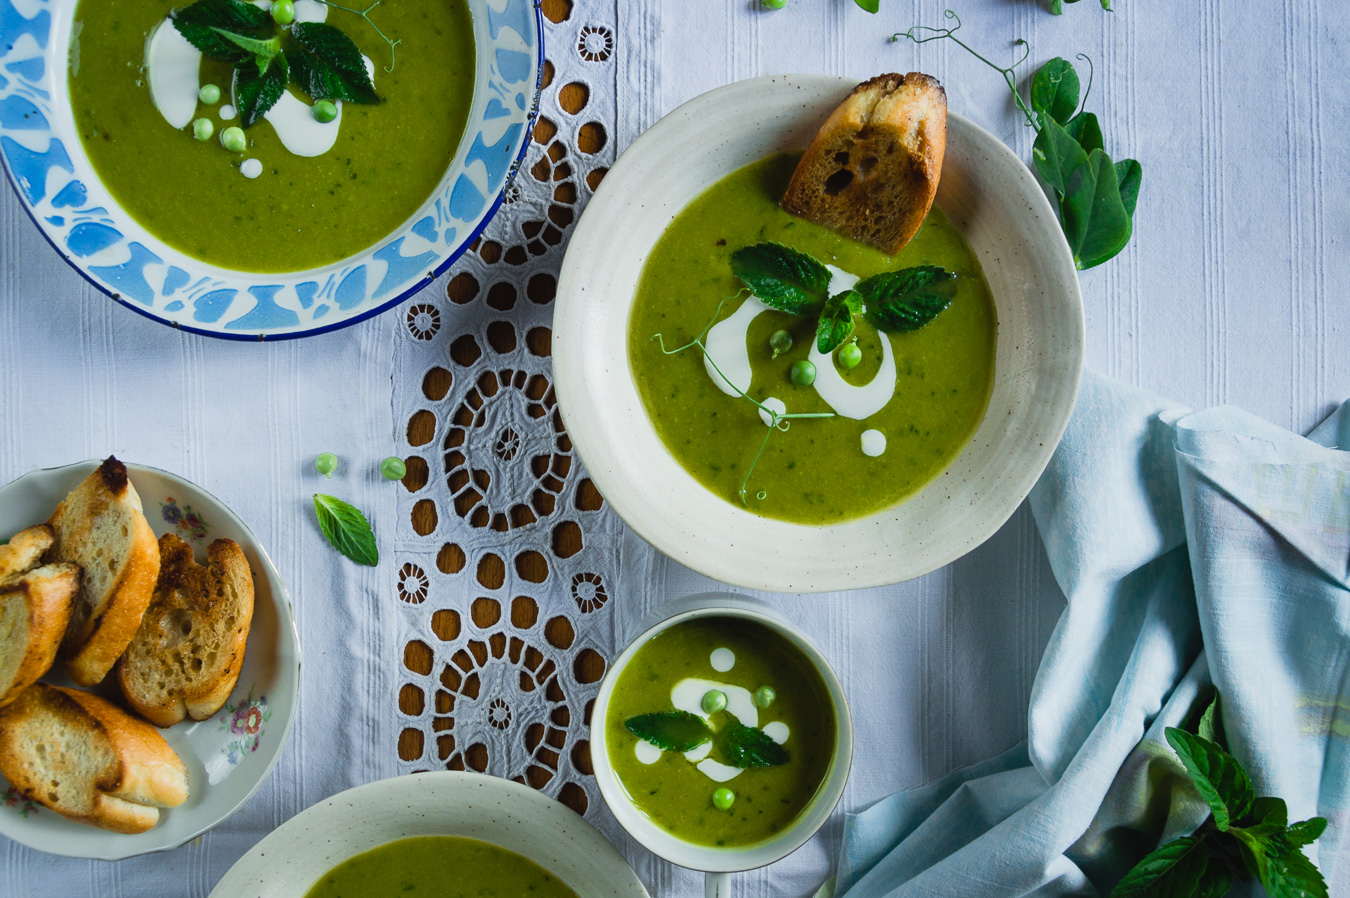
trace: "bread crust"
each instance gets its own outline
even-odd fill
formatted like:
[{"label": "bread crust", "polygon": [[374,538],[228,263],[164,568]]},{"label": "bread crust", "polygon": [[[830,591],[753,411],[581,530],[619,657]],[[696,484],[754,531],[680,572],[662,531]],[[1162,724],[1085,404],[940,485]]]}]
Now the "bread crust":
[{"label": "bread crust", "polygon": [[903,76],[895,73],[879,75],[855,87],[819,129],[796,168],[781,204],[788,211],[894,255],[917,233],[931,207],[940,179],[946,143],[946,94],[939,81],[922,73],[912,72]]},{"label": "bread crust", "polygon": [[[25,602],[27,618],[27,639],[13,679],[0,697],[0,707],[9,704],[28,686],[35,682],[50,669],[54,662],[63,635],[67,627],[79,586],[80,568],[72,564],[55,564],[41,567],[0,579],[0,597],[9,596],[11,600]],[[5,651],[20,651],[16,646],[5,646]]]},{"label": "bread crust", "polygon": [[0,546],[0,579],[29,570],[38,565],[42,557],[50,548],[54,541],[54,532],[48,524],[40,524],[21,531],[13,535],[5,545]]}]

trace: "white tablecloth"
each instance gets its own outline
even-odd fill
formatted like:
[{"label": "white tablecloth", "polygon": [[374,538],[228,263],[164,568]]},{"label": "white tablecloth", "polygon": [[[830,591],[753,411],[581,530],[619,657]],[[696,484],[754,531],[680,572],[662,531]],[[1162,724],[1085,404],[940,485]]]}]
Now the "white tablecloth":
[{"label": "white tablecloth", "polygon": [[[386,454],[406,454],[408,372],[405,316],[393,314],[322,338],[274,345],[235,344],[182,335],[114,306],[58,260],[6,189],[0,196],[0,483],[35,468],[109,454],[170,469],[201,483],[248,520],[291,585],[305,658],[298,723],[272,779],[244,810],[212,833],[174,852],[112,864],[51,858],[7,841],[0,845],[0,895],[205,896],[229,866],[269,831],[310,804],[349,786],[408,770],[398,757],[400,658],[410,625],[392,600],[400,552],[416,550],[405,526],[411,498],[379,479],[374,467]],[[1051,55],[1090,54],[1098,71],[1088,108],[1099,113],[1109,152],[1141,160],[1145,174],[1132,244],[1118,259],[1082,276],[1090,367],[1199,408],[1228,401],[1301,433],[1350,392],[1350,306],[1341,295],[1350,278],[1350,183],[1340,170],[1350,151],[1343,96],[1350,83],[1350,24],[1333,2],[1160,4],[1120,0],[1110,15],[1086,0],[1055,19],[1032,0],[966,0],[961,36],[995,60],[1014,60],[1012,38],[1026,37],[1033,52],[1023,74]],[[858,739],[854,770],[843,804],[851,809],[1002,751],[1024,737],[1028,695],[1042,650],[1063,604],[1025,508],[985,546],[944,570],[908,584],[865,592],[779,600],[786,613],[812,633],[841,675],[852,702]],[[880,71],[924,70],[945,82],[951,108],[989,128],[1027,159],[1033,134],[1018,121],[1000,77],[951,43],[889,43],[888,36],[913,24],[944,24],[937,0],[882,0],[883,13],[871,17],[846,0],[794,0],[771,14],[744,0],[577,0],[567,20],[551,28],[550,57],[572,50],[580,37],[611,30],[613,64],[594,70],[589,110],[609,127],[611,153],[680,102],[729,81],[766,73],[810,70],[864,78]],[[589,637],[604,655],[655,603],[715,585],[664,559],[619,525],[595,519],[618,581],[608,583],[608,619]],[[330,487],[364,508],[374,521],[386,562],[373,571],[348,564],[325,547],[309,510],[313,455],[327,449],[345,460]],[[839,838],[838,817],[820,836],[780,865],[741,877],[742,895],[810,895],[827,875]],[[655,897],[695,894],[695,876],[657,861],[624,836],[595,799],[586,814],[624,850]],[[458,321],[481,308],[446,302],[446,278],[417,299],[437,306],[446,332],[434,338],[442,359]],[[484,590],[478,583],[448,580],[427,602],[465,609]],[[553,579],[536,598],[545,609],[572,603],[566,580]],[[493,551],[510,553],[509,533]]]}]

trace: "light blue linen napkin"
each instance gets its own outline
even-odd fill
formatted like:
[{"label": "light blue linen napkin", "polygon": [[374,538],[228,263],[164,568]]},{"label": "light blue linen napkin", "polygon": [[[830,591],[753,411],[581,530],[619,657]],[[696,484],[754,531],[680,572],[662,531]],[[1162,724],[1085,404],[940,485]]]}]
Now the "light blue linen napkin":
[{"label": "light blue linen napkin", "polygon": [[1350,408],[1348,401],[1306,439],[1231,407],[1192,413],[1144,392],[1088,372],[1065,437],[1029,500],[1067,606],[1046,650],[1031,697],[1027,741],[1001,756],[883,800],[846,820],[835,893],[852,897],[1105,895],[1143,853],[1198,826],[1209,813],[1163,738],[1163,729],[1192,720],[1214,685],[1219,689],[1229,749],[1249,770],[1258,794],[1285,798],[1291,821],[1321,815],[1330,821],[1324,836],[1306,850],[1331,884],[1350,814],[1350,451]]}]

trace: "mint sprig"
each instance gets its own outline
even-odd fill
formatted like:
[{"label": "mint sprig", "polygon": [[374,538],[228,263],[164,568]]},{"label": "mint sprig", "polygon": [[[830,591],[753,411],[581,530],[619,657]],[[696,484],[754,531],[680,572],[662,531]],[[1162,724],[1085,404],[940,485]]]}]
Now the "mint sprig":
[{"label": "mint sprig", "polygon": [[302,23],[291,27],[295,78],[300,87],[315,100],[328,99],[342,100],[363,104],[376,104],[380,102],[359,50],[353,41],[339,29],[323,23]]},{"label": "mint sprig", "polygon": [[789,753],[760,729],[733,722],[716,731],[699,715],[681,709],[640,715],[627,719],[623,724],[633,735],[665,751],[686,752],[715,739],[717,751],[724,762],[731,766],[742,768],[780,766],[790,759]]},{"label": "mint sprig", "polygon": [[374,566],[378,563],[378,550],[370,524],[360,511],[346,502],[329,495],[314,494],[313,501],[320,528],[328,542],[340,553],[359,564]]},{"label": "mint sprig", "polygon": [[1227,753],[1220,744],[1223,736],[1218,714],[1219,702],[1217,694],[1199,722],[1197,735],[1178,728],[1167,728],[1164,733],[1202,797],[1208,802],[1213,816],[1193,834],[1165,843],[1143,858],[1114,888],[1110,898],[1217,898],[1228,893],[1235,874],[1260,881],[1271,898],[1327,898],[1329,891],[1320,872],[1301,850],[1321,836],[1328,822],[1318,816],[1289,825],[1287,804],[1278,797],[1257,797],[1248,774],[1237,759]]},{"label": "mint sprig", "polygon": [[852,334],[855,328],[854,316],[861,311],[863,303],[863,295],[856,290],[847,290],[829,298],[825,304],[817,324],[817,349],[823,354],[829,354],[844,343]]},{"label": "mint sprig", "polygon": [[736,723],[727,725],[718,735],[718,749],[728,765],[741,768],[751,768],[781,766],[790,760],[790,753],[760,729]]},{"label": "mint sprig", "polygon": [[760,300],[778,310],[795,315],[804,316],[819,313],[827,298],[831,277],[827,268],[810,255],[777,243],[765,242],[742,248],[733,253],[731,259],[732,271]]}]

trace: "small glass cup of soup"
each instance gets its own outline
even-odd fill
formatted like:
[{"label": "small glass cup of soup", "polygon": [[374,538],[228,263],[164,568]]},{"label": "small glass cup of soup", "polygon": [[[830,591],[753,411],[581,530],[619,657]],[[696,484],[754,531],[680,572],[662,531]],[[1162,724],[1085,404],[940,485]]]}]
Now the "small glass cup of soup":
[{"label": "small glass cup of soup", "polygon": [[771,864],[802,846],[826,821],[842,796],[851,763],[853,741],[851,718],[841,684],[829,664],[808,638],[764,602],[735,594],[717,593],[689,597],[667,604],[653,616],[611,666],[598,693],[592,715],[592,756],[596,778],[606,803],[625,830],[656,855],[682,866],[707,873],[708,898],[730,896],[730,874]]}]

